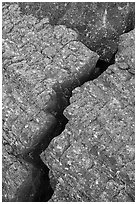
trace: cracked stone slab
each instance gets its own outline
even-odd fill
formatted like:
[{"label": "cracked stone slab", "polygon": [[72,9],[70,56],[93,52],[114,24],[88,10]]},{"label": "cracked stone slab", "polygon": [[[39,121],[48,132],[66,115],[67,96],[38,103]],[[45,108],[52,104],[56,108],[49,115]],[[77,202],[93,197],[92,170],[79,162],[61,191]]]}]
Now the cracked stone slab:
[{"label": "cracked stone slab", "polygon": [[[68,29],[64,26],[51,26],[46,18],[41,21],[31,15],[22,15],[18,6],[15,2],[14,4],[3,4],[3,28],[2,32],[3,42],[2,40],[3,64],[3,108],[2,112],[3,116],[3,145],[5,149],[3,155],[5,162],[3,164],[4,171],[6,171],[3,177],[4,185],[4,196],[7,201],[13,199],[25,179],[27,180],[29,171],[31,172],[31,165],[25,163],[24,159],[19,166],[21,168],[14,168],[14,166],[21,156],[21,159],[25,152],[35,148],[46,134],[48,130],[54,128],[57,122],[56,119],[58,101],[57,98],[57,93],[54,87],[57,83],[61,87],[65,82],[70,83],[71,87],[75,81],[75,85],[74,87],[78,85],[79,78],[82,77],[82,72],[86,72],[86,75],[90,74],[98,59],[98,55],[87,48],[80,42],[77,41],[77,33],[71,29]],[[28,165],[30,170],[26,170],[20,171],[20,169],[25,169],[24,165]],[[8,159],[13,164],[11,169],[7,163]],[[10,148],[14,149],[13,153],[8,152]],[[14,164],[14,159],[11,158],[16,155],[16,160]],[[16,174],[20,176],[19,181],[16,177]],[[53,113],[48,111],[54,109]],[[5,139],[8,149],[5,145]],[[11,183],[17,183],[17,185],[13,184]],[[13,176],[10,177],[11,173]]]},{"label": "cracked stone slab", "polygon": [[19,3],[22,13],[28,13],[33,15],[40,19],[44,16],[48,17],[51,24],[58,25],[56,24],[64,25],[75,30],[78,34],[79,40],[85,44],[89,48],[99,54],[102,60],[109,61],[117,50],[118,40],[119,36],[124,33],[129,31],[134,28],[135,24],[135,6],[134,2],[50,2],[28,3],[23,2]]},{"label": "cracked stone slab", "polygon": [[[42,160],[50,168],[51,184],[54,190],[54,193],[50,201],[57,202],[79,202],[130,202],[135,200],[135,124],[134,126],[135,118],[135,77],[134,73],[127,69],[120,68],[117,63],[108,67],[106,71],[95,80],[87,82],[83,85],[75,89],[70,100],[70,105],[65,109],[64,114],[68,119],[69,121],[64,131],[57,137],[53,139],[48,147],[41,155]],[[120,38],[126,40],[121,42],[129,47],[130,41],[132,44],[132,30],[131,35],[128,32],[129,40],[127,42],[127,33]],[[122,49],[118,51],[118,56],[123,54],[123,50]],[[125,63],[130,62],[125,60]]]}]

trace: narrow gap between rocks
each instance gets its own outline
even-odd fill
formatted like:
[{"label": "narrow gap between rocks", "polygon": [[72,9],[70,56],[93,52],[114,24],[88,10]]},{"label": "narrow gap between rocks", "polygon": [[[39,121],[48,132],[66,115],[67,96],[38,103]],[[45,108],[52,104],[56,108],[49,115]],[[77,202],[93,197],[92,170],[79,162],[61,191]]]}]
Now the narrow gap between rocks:
[{"label": "narrow gap between rocks", "polygon": [[[52,197],[54,190],[51,188],[49,176],[49,171],[48,167],[44,164],[40,158],[40,156],[41,152],[45,150],[48,146],[51,140],[55,137],[59,135],[64,131],[65,127],[68,122],[68,120],[63,114],[64,109],[70,104],[69,100],[72,95],[72,89],[69,88],[69,92],[67,95],[67,97],[64,102],[62,97],[63,93],[58,95],[58,101],[60,104],[61,109],[57,111],[56,120],[57,118],[57,123],[55,127],[49,129],[49,131],[45,136],[41,143],[36,146],[32,151],[25,154],[23,158],[26,162],[31,163],[32,163],[34,167],[35,167],[40,170],[39,171],[34,173],[34,186],[36,181],[40,179],[40,184],[38,190],[37,188],[34,197],[33,195],[33,200],[29,197],[31,193],[29,193],[27,200],[35,202],[49,201],[48,200]],[[99,76],[112,64],[114,64],[115,58],[115,53],[109,63],[104,61],[100,59],[98,61],[95,68],[90,76],[86,79],[83,77],[80,82],[80,86],[86,82],[89,81],[93,80]],[[20,197],[22,198],[24,190],[23,188],[20,192]],[[56,87],[56,91],[60,93],[60,89],[59,91]]]},{"label": "narrow gap between rocks", "polygon": [[[32,163],[34,167],[33,174],[33,178],[32,176],[34,186],[30,185],[29,189],[26,189],[25,185],[20,189],[18,197],[20,197],[19,201],[34,202],[45,202],[49,200],[52,196],[54,192],[52,188],[51,188],[49,176],[49,170],[47,166],[43,163],[40,157],[41,152],[45,150],[48,146],[51,140],[59,135],[64,131],[65,127],[68,122],[68,120],[63,114],[64,109],[68,106],[70,105],[69,100],[72,95],[72,92],[73,88],[71,87],[68,88],[68,92],[64,103],[63,93],[63,89],[61,90],[60,91],[58,86],[55,91],[60,93],[62,94],[58,94],[58,102],[60,107],[61,108],[57,110],[56,120],[58,121],[54,127],[50,127],[48,131],[45,135],[42,136],[43,139],[41,141],[38,145],[34,147],[31,151],[27,152],[22,156],[25,161],[29,163]],[[98,61],[94,70],[88,78],[83,77],[80,81],[80,84],[76,86],[80,86],[82,85],[86,82],[93,80],[97,78],[112,64],[114,64],[115,60],[115,53],[112,58],[109,62],[106,62],[100,59]],[[39,184],[35,191],[34,195],[32,195],[36,184],[36,187],[38,182]],[[129,27],[126,32],[126,33],[130,31]],[[50,111],[48,112],[52,114],[52,110],[48,110]]]}]

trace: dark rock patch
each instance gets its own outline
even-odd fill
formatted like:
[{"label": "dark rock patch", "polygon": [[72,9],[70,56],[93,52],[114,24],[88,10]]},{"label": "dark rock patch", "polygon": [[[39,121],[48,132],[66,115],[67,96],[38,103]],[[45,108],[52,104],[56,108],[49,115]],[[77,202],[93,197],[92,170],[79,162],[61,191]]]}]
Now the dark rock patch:
[{"label": "dark rock patch", "polygon": [[47,2],[45,3],[20,3],[21,11],[26,14],[27,13],[32,14],[40,19],[48,16],[50,23],[56,25],[56,24],[65,25],[69,28],[71,28],[78,33],[78,39],[86,45],[90,49],[98,53],[101,59],[109,62],[115,52],[116,52],[118,44],[118,39],[120,35],[133,29],[135,25],[135,6],[134,2],[92,2],[60,2],[52,3]]}]

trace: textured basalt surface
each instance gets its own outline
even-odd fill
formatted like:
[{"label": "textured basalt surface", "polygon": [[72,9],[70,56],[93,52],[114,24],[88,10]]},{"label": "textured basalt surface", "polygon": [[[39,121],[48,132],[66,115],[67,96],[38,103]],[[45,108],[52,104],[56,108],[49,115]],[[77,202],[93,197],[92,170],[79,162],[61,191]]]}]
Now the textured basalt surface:
[{"label": "textured basalt surface", "polygon": [[[24,202],[37,201],[59,201],[134,201],[134,86],[134,75],[135,71],[134,60],[134,30],[119,37],[119,35],[134,28],[134,3],[65,3],[3,3],[2,14],[2,38],[3,88],[2,92],[3,102],[2,112],[3,128],[2,164],[3,201],[20,201]],[[97,80],[91,81],[99,75],[112,63],[114,55],[117,50],[115,64],[110,67]],[[71,99],[72,89],[75,89]],[[71,102],[71,106],[64,110]],[[90,81],[82,86],[85,81]],[[104,90],[100,89],[106,86]]]},{"label": "textured basalt surface", "polygon": [[116,64],[109,66],[107,70],[95,80],[88,82],[74,90],[70,99],[70,105],[65,109],[64,114],[69,120],[64,131],[57,137],[53,139],[48,147],[41,155],[41,157],[44,162],[50,169],[51,184],[54,191],[54,193],[50,201],[58,202],[67,201],[106,202],[131,202],[135,201],[135,149],[134,120],[135,115],[134,114],[135,100],[134,96],[135,90],[135,78],[134,74],[135,66],[134,62],[135,58],[134,53],[134,31],[132,31],[127,34],[123,34],[120,39],[118,52],[115,59]]},{"label": "textured basalt surface", "polygon": [[3,201],[35,201],[35,196],[40,186],[41,171],[43,171],[43,164],[38,155],[34,156],[34,152],[38,151],[37,154],[47,147],[52,138],[51,134],[59,124],[58,116],[69,103],[68,98],[71,93],[71,90],[80,85],[80,81],[84,80],[90,76],[98,59],[98,55],[87,48],[80,42],[76,41],[77,37],[77,33],[74,31],[63,26],[51,26],[46,19],[39,21],[34,17],[30,16],[21,16],[19,9],[17,4],[9,4],[3,6],[3,61],[3,140]]},{"label": "textured basalt surface", "polygon": [[102,2],[55,2],[56,3],[50,2],[43,3],[20,3],[21,11],[24,13],[34,14],[33,15],[40,19],[44,17],[48,17],[51,24],[61,24],[65,25],[70,28],[74,29],[78,34],[78,39],[82,42],[89,48],[93,51],[97,52],[99,54],[100,58],[106,61],[109,61],[113,55],[117,50],[118,37],[122,34],[129,31],[134,28],[135,21],[135,17],[134,12],[135,14],[134,2]]}]

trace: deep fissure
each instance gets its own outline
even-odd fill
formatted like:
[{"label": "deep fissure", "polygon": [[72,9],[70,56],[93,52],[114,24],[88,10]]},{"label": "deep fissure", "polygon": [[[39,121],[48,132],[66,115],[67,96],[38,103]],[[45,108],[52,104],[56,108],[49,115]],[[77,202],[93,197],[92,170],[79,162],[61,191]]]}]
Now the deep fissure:
[{"label": "deep fissure", "polygon": [[[62,114],[65,108],[70,105],[69,99],[72,95],[72,91],[77,87],[82,86],[86,82],[91,81],[97,78],[111,65],[115,63],[115,52],[114,54],[109,62],[101,59],[97,61],[96,66],[87,77],[86,73],[78,79],[73,78],[72,80],[66,82],[62,85],[56,84],[53,88],[57,95],[57,101],[55,97],[55,103],[59,105],[49,104],[48,109],[47,107],[46,112],[54,116],[57,122],[49,126],[48,130],[38,135],[40,142],[25,152],[18,155],[18,161],[22,162],[22,159],[33,166],[32,175],[33,182],[29,181],[29,179],[25,181],[22,186],[18,190],[16,194],[19,202],[25,202],[23,201],[30,202],[36,202],[49,201],[52,196],[54,192],[51,186],[50,182],[49,173],[49,169],[40,158],[40,154],[47,148],[53,138],[58,136],[64,131],[65,127],[69,120]],[[37,8],[38,6],[38,11],[34,7],[34,13],[40,15],[42,14],[41,10],[45,8],[38,3]],[[134,22],[130,21],[126,29],[125,33],[127,33],[133,29],[134,29]],[[86,30],[86,26],[84,27],[79,27],[76,30],[74,25],[73,29],[80,33],[80,28],[82,28],[81,35],[83,32],[83,30]],[[29,9],[27,11],[26,7],[22,13],[26,12],[26,15],[28,15]],[[62,10],[61,17],[62,19],[66,12]],[[59,17],[58,15],[57,18],[52,19],[53,21],[57,20]],[[54,22],[53,25],[57,25],[57,22]],[[88,46],[83,42],[82,43],[88,48]],[[15,197],[12,201],[17,201]],[[70,3],[67,7],[67,10],[70,6]],[[12,32],[12,27],[9,32]],[[62,21],[59,25],[64,23]],[[89,49],[93,50],[90,46]],[[43,19],[43,16],[40,18]],[[134,201],[134,197],[132,200]],[[54,97],[53,102],[54,104]],[[23,4],[22,7],[23,10]],[[80,41],[80,39],[77,40]],[[111,53],[112,49],[110,52]]]},{"label": "deep fissure", "polygon": [[[49,174],[49,170],[47,166],[43,163],[40,157],[40,155],[48,146],[51,140],[59,135],[64,131],[65,127],[68,122],[68,120],[63,114],[64,109],[70,104],[69,100],[72,95],[72,90],[75,88],[68,88],[69,91],[67,93],[64,99],[64,93],[61,91],[57,85],[54,90],[59,94],[57,94],[58,98],[59,108],[56,115],[57,123],[54,127],[50,127],[49,131],[44,135],[41,137],[43,138],[40,143],[36,146],[31,151],[27,152],[23,155],[23,159],[28,163],[32,163],[35,168],[36,166],[36,169],[40,169],[35,171],[33,176],[34,180],[34,184],[35,186],[35,182],[40,181],[39,187],[36,191],[32,201],[31,196],[31,190],[32,186],[30,186],[30,188],[27,193],[28,195],[28,199],[26,196],[25,201],[31,201],[38,202],[47,201],[50,199],[54,192],[50,184]],[[84,83],[95,79],[99,76],[112,64],[114,64],[115,55],[115,53],[110,61],[111,62],[106,62],[100,59],[97,62],[96,66],[90,75],[91,76],[85,77],[81,77],[80,82],[80,86],[84,84]],[[20,191],[18,196],[18,198],[19,196],[21,201],[25,192],[26,195],[26,191],[25,186],[20,189]],[[51,109],[49,109],[49,112],[55,112]]]}]

